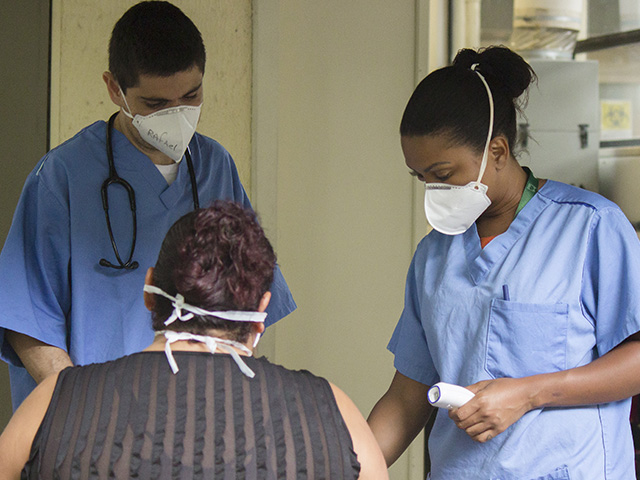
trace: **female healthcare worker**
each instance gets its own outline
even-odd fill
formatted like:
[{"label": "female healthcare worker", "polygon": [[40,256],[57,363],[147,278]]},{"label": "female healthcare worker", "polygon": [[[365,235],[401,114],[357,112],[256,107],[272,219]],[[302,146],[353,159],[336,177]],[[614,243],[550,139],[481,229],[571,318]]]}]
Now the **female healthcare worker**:
[{"label": "female healthcare worker", "polygon": [[550,180],[538,180],[514,160],[517,101],[536,76],[522,58],[505,47],[491,47],[481,51],[461,50],[452,65],[433,72],[418,85],[406,108],[401,125],[401,143],[407,166],[425,185],[426,216],[434,230],[419,243],[408,273],[404,309],[389,345],[397,371],[389,389],[374,408],[368,420],[389,464],[393,463],[422,428],[433,411],[426,398],[428,387],[440,381],[467,386],[476,396],[457,410],[439,410],[429,440],[432,479],[634,479],[634,455],[629,422],[630,397],[640,392],[640,246],[635,231],[617,206],[594,193]]}]

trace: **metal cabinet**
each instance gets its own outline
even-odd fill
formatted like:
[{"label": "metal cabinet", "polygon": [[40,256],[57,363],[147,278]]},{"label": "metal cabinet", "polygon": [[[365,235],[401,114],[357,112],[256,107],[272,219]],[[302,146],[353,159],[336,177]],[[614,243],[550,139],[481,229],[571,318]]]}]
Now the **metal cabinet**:
[{"label": "metal cabinet", "polygon": [[530,88],[528,104],[519,119],[519,148],[522,152],[515,151],[521,164],[529,166],[536,175],[542,178],[549,178],[596,191],[598,190],[598,150],[600,139],[598,95],[598,65],[595,61],[527,59],[538,76],[538,83]]}]

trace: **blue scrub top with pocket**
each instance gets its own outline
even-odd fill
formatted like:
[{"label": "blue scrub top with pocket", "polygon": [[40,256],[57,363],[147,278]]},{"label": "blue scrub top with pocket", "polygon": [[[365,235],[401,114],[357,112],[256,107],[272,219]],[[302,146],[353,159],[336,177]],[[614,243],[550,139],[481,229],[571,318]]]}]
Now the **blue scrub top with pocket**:
[{"label": "blue scrub top with pocket", "polygon": [[[617,206],[597,194],[548,180],[514,220],[508,229],[482,249],[475,225],[461,235],[449,236],[433,231],[420,242],[407,275],[404,309],[388,347],[394,353],[396,369],[403,375],[429,386],[441,380],[464,386],[492,378],[521,377],[563,370],[584,365],[603,355],[640,329],[640,243],[634,229]],[[459,478],[508,479],[634,479],[634,452],[629,421],[630,399],[617,402],[573,408],[544,408],[531,411],[502,433],[484,444],[475,442],[448,417],[447,411],[439,410],[429,441],[432,480]]]}]

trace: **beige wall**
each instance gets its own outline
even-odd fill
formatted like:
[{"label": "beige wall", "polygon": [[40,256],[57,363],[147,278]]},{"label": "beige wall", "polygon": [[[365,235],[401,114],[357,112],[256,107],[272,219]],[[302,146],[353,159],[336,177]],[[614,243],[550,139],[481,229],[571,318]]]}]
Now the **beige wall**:
[{"label": "beige wall", "polygon": [[[201,32],[207,51],[207,62],[204,80],[204,102],[198,131],[217,140],[229,150],[238,165],[241,179],[248,190],[250,182],[251,130],[251,0],[174,0],[174,4],[181,8],[194,22]],[[109,98],[101,76],[108,66],[108,43],[113,25],[129,7],[138,2],[134,0],[53,0],[52,21],[51,145],[54,146],[71,137],[85,126],[97,120],[106,120],[116,109]]]},{"label": "beige wall", "polygon": [[[0,17],[0,78],[2,87],[0,91],[0,183],[0,246],[4,243],[21,190],[23,182],[39,158],[46,153],[47,141],[47,99],[48,77],[49,13],[48,3],[40,0],[22,0],[18,2],[3,2]],[[12,412],[7,365],[0,361],[0,430],[4,428]]]}]

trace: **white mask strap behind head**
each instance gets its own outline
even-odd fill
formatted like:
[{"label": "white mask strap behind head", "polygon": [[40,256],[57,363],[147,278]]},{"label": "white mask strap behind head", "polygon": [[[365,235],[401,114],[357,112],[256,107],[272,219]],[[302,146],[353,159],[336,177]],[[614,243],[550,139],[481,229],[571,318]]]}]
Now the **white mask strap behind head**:
[{"label": "white mask strap behind head", "polygon": [[487,165],[488,157],[488,152],[489,146],[492,136],[493,131],[494,115],[494,105],[491,91],[485,79],[482,74],[475,69],[480,65],[476,63],[471,66],[471,70],[475,72],[479,77],[483,83],[487,92],[489,101],[489,110],[490,114],[489,123],[489,128],[486,142],[483,154],[481,166],[478,178],[476,183],[480,183]]},{"label": "white mask strap behind head", "polygon": [[235,347],[241,350],[251,356],[252,352],[243,344],[231,340],[223,339],[217,337],[197,335],[186,332],[164,331],[156,334],[162,334],[166,337],[165,348],[165,354],[171,369],[174,374],[178,372],[179,368],[171,350],[171,343],[178,341],[191,340],[204,343],[213,355],[218,348],[230,354],[242,372],[250,378],[254,378],[255,374],[246,364],[235,350],[230,347]]},{"label": "white mask strap behind head", "polygon": [[[159,288],[152,285],[144,285],[144,292],[160,295],[171,300],[174,310],[170,317],[164,323],[166,326],[172,323],[177,319],[184,322],[192,319],[195,315],[202,316],[211,316],[231,321],[259,323],[264,323],[267,315],[267,312],[245,311],[209,311],[189,304],[184,301],[184,297],[179,293],[174,297],[166,293]],[[191,312],[184,315],[183,311]]]}]

